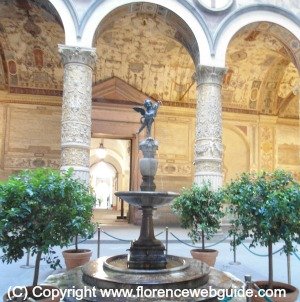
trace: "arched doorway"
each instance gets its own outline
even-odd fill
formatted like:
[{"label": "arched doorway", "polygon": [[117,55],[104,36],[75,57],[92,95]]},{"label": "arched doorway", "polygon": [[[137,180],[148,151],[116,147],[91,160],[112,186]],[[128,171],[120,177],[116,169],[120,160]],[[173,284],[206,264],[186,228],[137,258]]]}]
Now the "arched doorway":
[{"label": "arched doorway", "polygon": [[127,203],[116,197],[114,193],[117,191],[128,191],[130,187],[131,141],[127,139],[108,138],[104,137],[99,134],[94,133],[91,141],[90,160],[90,183],[97,197],[97,203],[94,209],[94,220],[99,223],[114,224],[116,220],[125,220],[129,208]]},{"label": "arched doorway", "polygon": [[113,205],[113,195],[115,191],[117,182],[118,182],[116,169],[110,164],[109,164],[104,161],[100,161],[99,163],[93,165],[90,169],[91,185],[94,190],[97,199],[97,203],[94,207],[101,209],[112,209]]}]

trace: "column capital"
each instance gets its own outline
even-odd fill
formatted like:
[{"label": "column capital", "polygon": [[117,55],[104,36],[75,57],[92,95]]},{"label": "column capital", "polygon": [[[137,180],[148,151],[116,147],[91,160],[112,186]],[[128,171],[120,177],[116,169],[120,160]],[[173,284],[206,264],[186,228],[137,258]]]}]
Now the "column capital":
[{"label": "column capital", "polygon": [[194,75],[197,85],[206,84],[214,84],[221,85],[223,78],[224,74],[227,72],[227,68],[203,65],[199,65],[196,67],[196,71]]},{"label": "column capital", "polygon": [[93,69],[94,67],[97,56],[95,48],[86,48],[80,47],[70,46],[59,44],[58,46],[58,50],[61,55],[62,59],[64,65],[71,63],[78,63],[86,65]]}]

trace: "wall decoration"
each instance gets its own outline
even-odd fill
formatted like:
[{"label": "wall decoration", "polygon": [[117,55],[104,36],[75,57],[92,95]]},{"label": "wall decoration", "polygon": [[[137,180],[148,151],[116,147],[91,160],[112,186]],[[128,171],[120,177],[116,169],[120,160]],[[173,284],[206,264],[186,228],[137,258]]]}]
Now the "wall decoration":
[{"label": "wall decoration", "polygon": [[[63,71],[61,64],[61,59],[56,46],[64,41],[64,34],[61,22],[55,10],[49,1],[25,0],[23,1],[19,0],[17,1],[1,1],[0,6],[0,16],[1,20],[0,33],[0,45],[2,45],[2,62],[7,66],[9,74],[8,89],[11,93],[21,93],[40,94],[59,95],[58,91],[62,91]],[[3,80],[3,75],[0,71],[0,85]]]},{"label": "wall decoration", "polygon": [[[180,106],[194,108],[197,97],[193,76],[199,50],[195,48],[195,39],[184,21],[169,10],[159,5],[148,3],[132,3],[119,8],[107,16],[99,26],[94,42],[98,55],[94,76],[95,83],[102,82],[115,76],[125,81],[143,93],[159,100],[170,106]],[[300,59],[299,41],[283,27],[266,22],[258,22],[246,26],[236,34],[230,43],[227,53],[227,62],[228,70],[223,82],[223,107],[225,111],[254,112],[268,114],[278,114],[278,98],[285,98],[300,87],[300,79],[297,69]],[[0,89],[6,89],[11,93],[50,95],[57,96],[62,95],[63,79],[63,69],[56,45],[65,41],[62,24],[52,4],[45,0],[19,0],[17,1],[1,1],[0,6],[0,54],[2,62],[0,66]],[[286,116],[297,118],[298,114],[292,114],[291,108],[297,108],[291,104],[284,109],[289,111]],[[259,88],[254,86],[255,82],[261,83]],[[272,93],[262,91],[266,89]]]},{"label": "wall decoration", "polygon": [[[223,107],[226,111],[243,110],[256,110],[260,113],[270,115],[278,114],[278,98],[285,98],[300,86],[300,79],[298,71],[296,67],[298,58],[299,49],[296,38],[285,29],[277,25],[266,22],[258,22],[246,26],[237,33],[231,41],[228,49],[226,65],[230,67],[230,75],[225,76],[222,90],[223,102]],[[293,117],[298,118],[296,110]]]},{"label": "wall decoration", "polygon": [[270,125],[265,125],[260,127],[260,169],[263,170],[268,171],[272,171],[274,167],[274,128]]}]

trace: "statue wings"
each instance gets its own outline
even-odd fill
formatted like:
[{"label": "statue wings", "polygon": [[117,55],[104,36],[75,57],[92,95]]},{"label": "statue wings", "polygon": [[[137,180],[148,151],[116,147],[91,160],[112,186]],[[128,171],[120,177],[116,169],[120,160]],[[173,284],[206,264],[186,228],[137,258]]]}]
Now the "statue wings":
[{"label": "statue wings", "polygon": [[133,107],[133,109],[137,112],[139,112],[143,117],[145,114],[145,109],[141,107]]}]

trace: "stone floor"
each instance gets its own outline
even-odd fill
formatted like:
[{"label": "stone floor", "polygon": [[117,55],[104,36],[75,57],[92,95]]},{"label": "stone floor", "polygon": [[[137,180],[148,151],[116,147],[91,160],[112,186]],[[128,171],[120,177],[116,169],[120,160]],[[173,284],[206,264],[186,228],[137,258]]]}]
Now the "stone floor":
[{"label": "stone floor", "polygon": [[[233,261],[233,253],[228,239],[217,244],[214,248],[218,249],[219,253],[215,267],[219,270],[231,273],[239,279],[244,280],[244,275],[251,275],[254,280],[267,279],[267,257],[262,257],[255,255],[250,252],[243,246],[237,247],[237,260],[242,264],[236,265],[230,263]],[[139,233],[139,227],[130,225],[125,222],[117,222],[114,226],[104,225],[100,225],[104,232],[101,232],[101,239],[100,256],[109,256],[126,253],[126,251],[129,247],[130,241],[137,238]],[[0,263],[0,292],[2,295],[8,290],[10,286],[21,285],[30,285],[33,278],[33,268],[21,268],[21,265],[26,264],[26,257],[25,257],[16,263],[8,264]],[[168,253],[174,255],[186,257],[190,257],[190,247],[177,240],[174,235],[185,243],[190,243],[186,230],[179,228],[169,228]],[[278,253],[274,255],[274,280],[287,282],[287,263],[285,254]],[[291,258],[292,284],[300,289],[300,261],[294,254]],[[40,283],[44,280],[51,274],[60,273],[64,271],[63,269],[55,271],[51,270],[45,262],[42,262],[40,272]],[[97,233],[93,239],[81,243],[81,247],[90,248],[93,252],[93,259],[97,259]],[[226,233],[220,233],[208,243],[208,245],[216,243],[226,237]],[[158,237],[161,241],[165,239],[165,228],[157,228],[155,231],[156,235],[162,232]],[[252,251],[257,254],[266,255],[267,248],[258,247]],[[61,259],[61,248],[56,248],[57,254]],[[279,243],[274,249],[274,252],[283,245]],[[112,238],[111,236],[121,239],[128,241],[122,241]],[[30,264],[33,264],[34,259],[30,258]],[[300,302],[300,297],[297,301]]]}]

